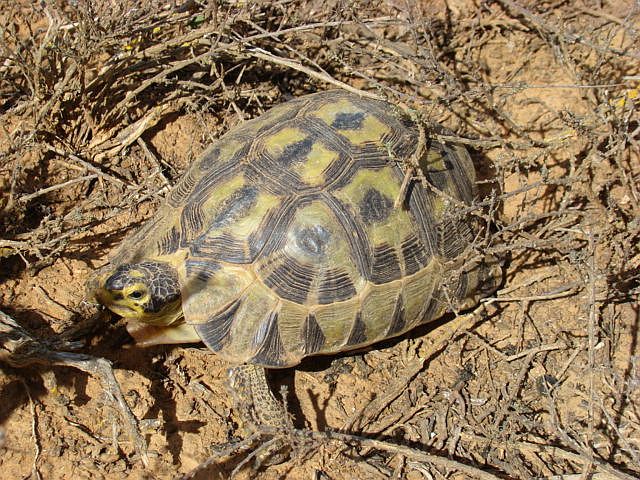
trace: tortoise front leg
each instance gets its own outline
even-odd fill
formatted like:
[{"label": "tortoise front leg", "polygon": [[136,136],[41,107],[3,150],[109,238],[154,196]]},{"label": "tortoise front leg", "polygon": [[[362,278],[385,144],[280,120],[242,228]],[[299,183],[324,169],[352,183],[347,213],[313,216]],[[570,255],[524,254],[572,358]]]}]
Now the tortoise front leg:
[{"label": "tortoise front leg", "polygon": [[229,369],[229,375],[230,385],[235,407],[243,422],[242,426],[246,436],[257,434],[267,434],[273,438],[266,443],[254,453],[257,467],[278,464],[288,459],[291,446],[287,441],[285,434],[292,426],[287,412],[283,405],[273,394],[267,380],[265,368],[249,364],[235,366]]},{"label": "tortoise front leg", "polygon": [[229,368],[229,374],[230,384],[235,406],[240,414],[244,423],[244,428],[253,433],[260,431],[260,427],[271,427],[279,430],[287,428],[289,424],[286,411],[282,403],[275,398],[269,386],[264,367],[248,364],[244,364]]}]

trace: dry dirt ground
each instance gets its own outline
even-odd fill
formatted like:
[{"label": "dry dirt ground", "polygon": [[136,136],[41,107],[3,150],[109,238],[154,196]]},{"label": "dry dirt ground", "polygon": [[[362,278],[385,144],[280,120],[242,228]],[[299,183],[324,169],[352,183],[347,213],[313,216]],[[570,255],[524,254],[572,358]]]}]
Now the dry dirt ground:
[{"label": "dry dirt ground", "polygon": [[[277,372],[273,385],[287,388],[289,410],[297,417],[292,460],[256,471],[240,467],[236,477],[309,479],[404,478],[634,478],[640,475],[640,354],[639,349],[640,131],[638,111],[640,81],[640,5],[635,1],[409,0],[374,2],[318,1],[218,2],[2,2],[0,8],[0,307],[38,339],[73,338],[81,352],[112,361],[117,379],[147,443],[149,463],[145,468],[117,409],[96,377],[70,367],[10,367],[11,346],[5,331],[0,377],[0,469],[2,478],[176,478],[197,468],[195,478],[224,478],[249,455],[250,448],[201,466],[222,445],[238,438],[238,416],[226,391],[225,363],[197,345],[137,349],[121,323],[83,303],[85,281],[127,234],[152,215],[171,185],[208,144],[226,130],[291,97],[324,89],[348,87],[373,92],[417,110],[426,119],[443,123],[468,145],[484,178],[480,204],[491,233],[478,241],[478,251],[490,251],[506,260],[504,285],[470,320],[443,321],[362,353],[310,360],[294,371]],[[301,430],[342,432],[351,437],[314,436]]]}]

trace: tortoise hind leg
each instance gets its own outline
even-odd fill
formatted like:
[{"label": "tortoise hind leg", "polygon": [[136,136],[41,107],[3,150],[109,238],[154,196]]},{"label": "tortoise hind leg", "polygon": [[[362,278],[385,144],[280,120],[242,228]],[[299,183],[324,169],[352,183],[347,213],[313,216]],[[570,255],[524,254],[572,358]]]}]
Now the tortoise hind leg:
[{"label": "tortoise hind leg", "polygon": [[[235,366],[229,369],[230,385],[235,407],[241,418],[246,435],[251,435],[255,433],[267,432],[275,437],[282,434],[290,428],[291,424],[289,417],[282,403],[275,398],[268,384],[265,368],[249,364]],[[287,459],[290,448],[283,437],[273,442],[269,448],[256,457],[259,465],[270,465],[281,463]]]}]

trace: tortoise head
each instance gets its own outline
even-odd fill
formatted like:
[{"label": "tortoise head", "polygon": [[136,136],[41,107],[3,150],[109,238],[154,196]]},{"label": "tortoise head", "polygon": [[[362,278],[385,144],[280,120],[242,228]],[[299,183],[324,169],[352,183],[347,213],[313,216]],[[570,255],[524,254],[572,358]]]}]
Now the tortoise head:
[{"label": "tortoise head", "polygon": [[118,315],[156,326],[163,326],[170,325],[182,316],[180,286],[177,271],[169,263],[156,261],[142,261],[144,262],[123,264],[115,268],[109,266],[97,272],[88,285],[89,295]]}]

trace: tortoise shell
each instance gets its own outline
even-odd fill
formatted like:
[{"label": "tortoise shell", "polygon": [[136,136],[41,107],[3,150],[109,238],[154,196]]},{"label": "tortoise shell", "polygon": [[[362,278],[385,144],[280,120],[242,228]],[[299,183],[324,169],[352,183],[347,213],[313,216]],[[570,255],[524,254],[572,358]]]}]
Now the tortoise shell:
[{"label": "tortoise shell", "polygon": [[[268,367],[286,367],[298,364],[304,356],[332,353],[354,349],[401,334],[416,326],[441,316],[446,310],[475,303],[479,294],[493,288],[492,275],[481,268],[464,272],[444,289],[445,272],[467,247],[476,229],[470,221],[451,221],[454,205],[470,204],[474,196],[475,170],[465,147],[444,144],[428,136],[419,165],[431,189],[414,180],[401,192],[407,161],[417,152],[421,129],[407,112],[385,102],[362,98],[343,91],[330,91],[301,97],[283,104],[254,119],[232,129],[204,152],[169,194],[165,205],[138,233],[125,242],[112,263],[154,260],[168,262],[178,270],[184,320],[194,327],[204,344],[233,363],[251,363]],[[400,206],[393,205],[401,194],[404,200]]]}]

